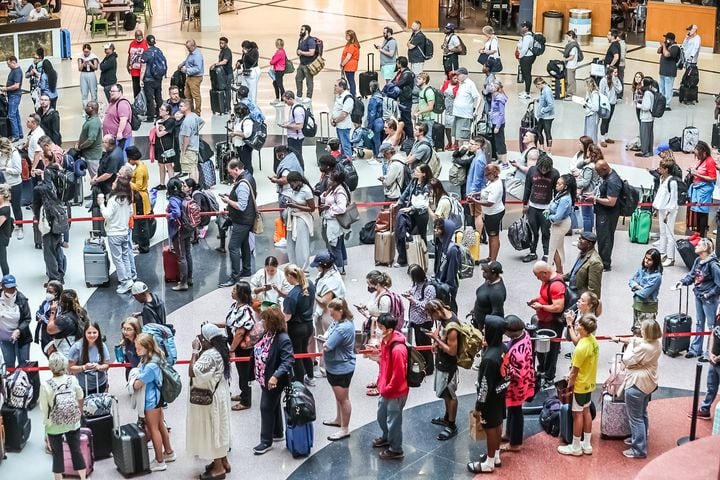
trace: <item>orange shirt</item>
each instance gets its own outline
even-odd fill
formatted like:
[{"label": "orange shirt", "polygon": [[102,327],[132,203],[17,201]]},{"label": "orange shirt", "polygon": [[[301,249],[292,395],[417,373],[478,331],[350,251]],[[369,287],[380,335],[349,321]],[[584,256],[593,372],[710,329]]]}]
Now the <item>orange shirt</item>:
[{"label": "orange shirt", "polygon": [[348,54],[350,54],[351,58],[345,65],[342,70],[349,72],[353,72],[357,71],[358,67],[359,57],[359,45],[355,44],[346,44],[341,56],[341,62],[344,61]]}]

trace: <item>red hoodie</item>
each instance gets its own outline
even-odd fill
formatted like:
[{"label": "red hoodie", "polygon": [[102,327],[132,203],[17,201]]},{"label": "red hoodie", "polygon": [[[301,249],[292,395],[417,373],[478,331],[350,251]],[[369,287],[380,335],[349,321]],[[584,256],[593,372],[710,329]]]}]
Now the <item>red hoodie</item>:
[{"label": "red hoodie", "polygon": [[[404,397],[408,394],[409,388],[407,382],[407,374],[408,352],[405,346],[406,340],[405,336],[399,331],[393,331],[393,334],[389,342],[382,340],[380,351],[380,363],[379,374],[377,382],[379,394],[386,398],[392,399]],[[400,344],[394,344],[391,349],[389,345],[395,342],[400,342]]]}]

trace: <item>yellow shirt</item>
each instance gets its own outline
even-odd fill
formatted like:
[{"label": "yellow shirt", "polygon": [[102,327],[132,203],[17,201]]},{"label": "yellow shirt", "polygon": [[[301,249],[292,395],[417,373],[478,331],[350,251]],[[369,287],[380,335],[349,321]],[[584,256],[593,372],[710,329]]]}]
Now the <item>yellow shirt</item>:
[{"label": "yellow shirt", "polygon": [[142,199],[143,207],[143,211],[139,212],[135,208],[135,215],[146,215],[151,213],[151,207],[148,190],[149,174],[147,166],[142,161],[137,163],[134,169],[131,181],[131,188],[133,192],[138,192]]},{"label": "yellow shirt", "polygon": [[574,389],[574,393],[585,393],[592,392],[596,386],[597,369],[599,357],[599,347],[597,341],[593,335],[580,338],[573,355],[572,366],[578,368]]}]

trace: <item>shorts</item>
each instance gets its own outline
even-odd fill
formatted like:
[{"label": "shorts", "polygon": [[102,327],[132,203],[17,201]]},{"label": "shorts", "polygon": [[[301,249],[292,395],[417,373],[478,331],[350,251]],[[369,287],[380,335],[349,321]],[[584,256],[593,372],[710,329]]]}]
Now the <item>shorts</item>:
[{"label": "shorts", "polygon": [[380,68],[382,76],[385,80],[391,80],[394,78],[396,71],[396,67],[395,63],[391,64],[383,65]]},{"label": "shorts", "polygon": [[450,372],[445,372],[435,369],[434,385],[434,389],[438,398],[449,399],[457,399],[457,395],[456,393],[458,385],[458,379],[457,370]]},{"label": "shorts", "polygon": [[505,415],[505,405],[503,401],[493,404],[486,403],[483,408],[480,409],[480,413],[483,419],[486,423],[482,426],[486,428],[493,428],[500,427],[503,423]]},{"label": "shorts", "polygon": [[333,387],[349,388],[354,372],[346,374],[335,375],[330,373],[331,372],[326,372],[326,376],[329,384]]},{"label": "shorts", "polygon": [[571,410],[574,412],[582,412],[586,408],[590,408],[591,395],[591,391],[586,393],[574,393],[573,396],[572,406]]},{"label": "shorts", "polygon": [[449,115],[446,113],[444,117],[444,126],[449,129],[451,129],[451,135],[455,136],[454,135],[454,121],[455,117],[453,115]]},{"label": "shorts", "polygon": [[457,117],[457,115],[454,119],[454,125],[455,135],[458,139],[465,140],[469,140],[471,135],[471,130],[472,118]]},{"label": "shorts", "polygon": [[488,236],[498,236],[501,230],[501,226],[505,211],[504,210],[496,214],[486,215],[484,217],[484,227]]},{"label": "shorts", "polygon": [[180,159],[181,173],[185,174],[193,172],[197,167],[199,155],[198,152],[187,150],[181,154]]}]

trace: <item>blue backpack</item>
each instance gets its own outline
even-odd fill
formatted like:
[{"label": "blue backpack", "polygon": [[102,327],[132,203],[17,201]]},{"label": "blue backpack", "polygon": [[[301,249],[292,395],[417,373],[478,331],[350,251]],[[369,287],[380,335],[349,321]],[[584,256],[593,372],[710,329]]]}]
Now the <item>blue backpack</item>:
[{"label": "blue backpack", "polygon": [[155,79],[161,79],[165,77],[167,73],[167,61],[162,51],[158,48],[154,48],[154,52],[153,56],[151,60],[150,67],[152,75]]},{"label": "blue backpack", "polygon": [[165,359],[168,365],[173,366],[177,360],[177,350],[172,330],[167,326],[155,323],[143,325],[142,332],[152,335],[156,343],[165,354]]}]

